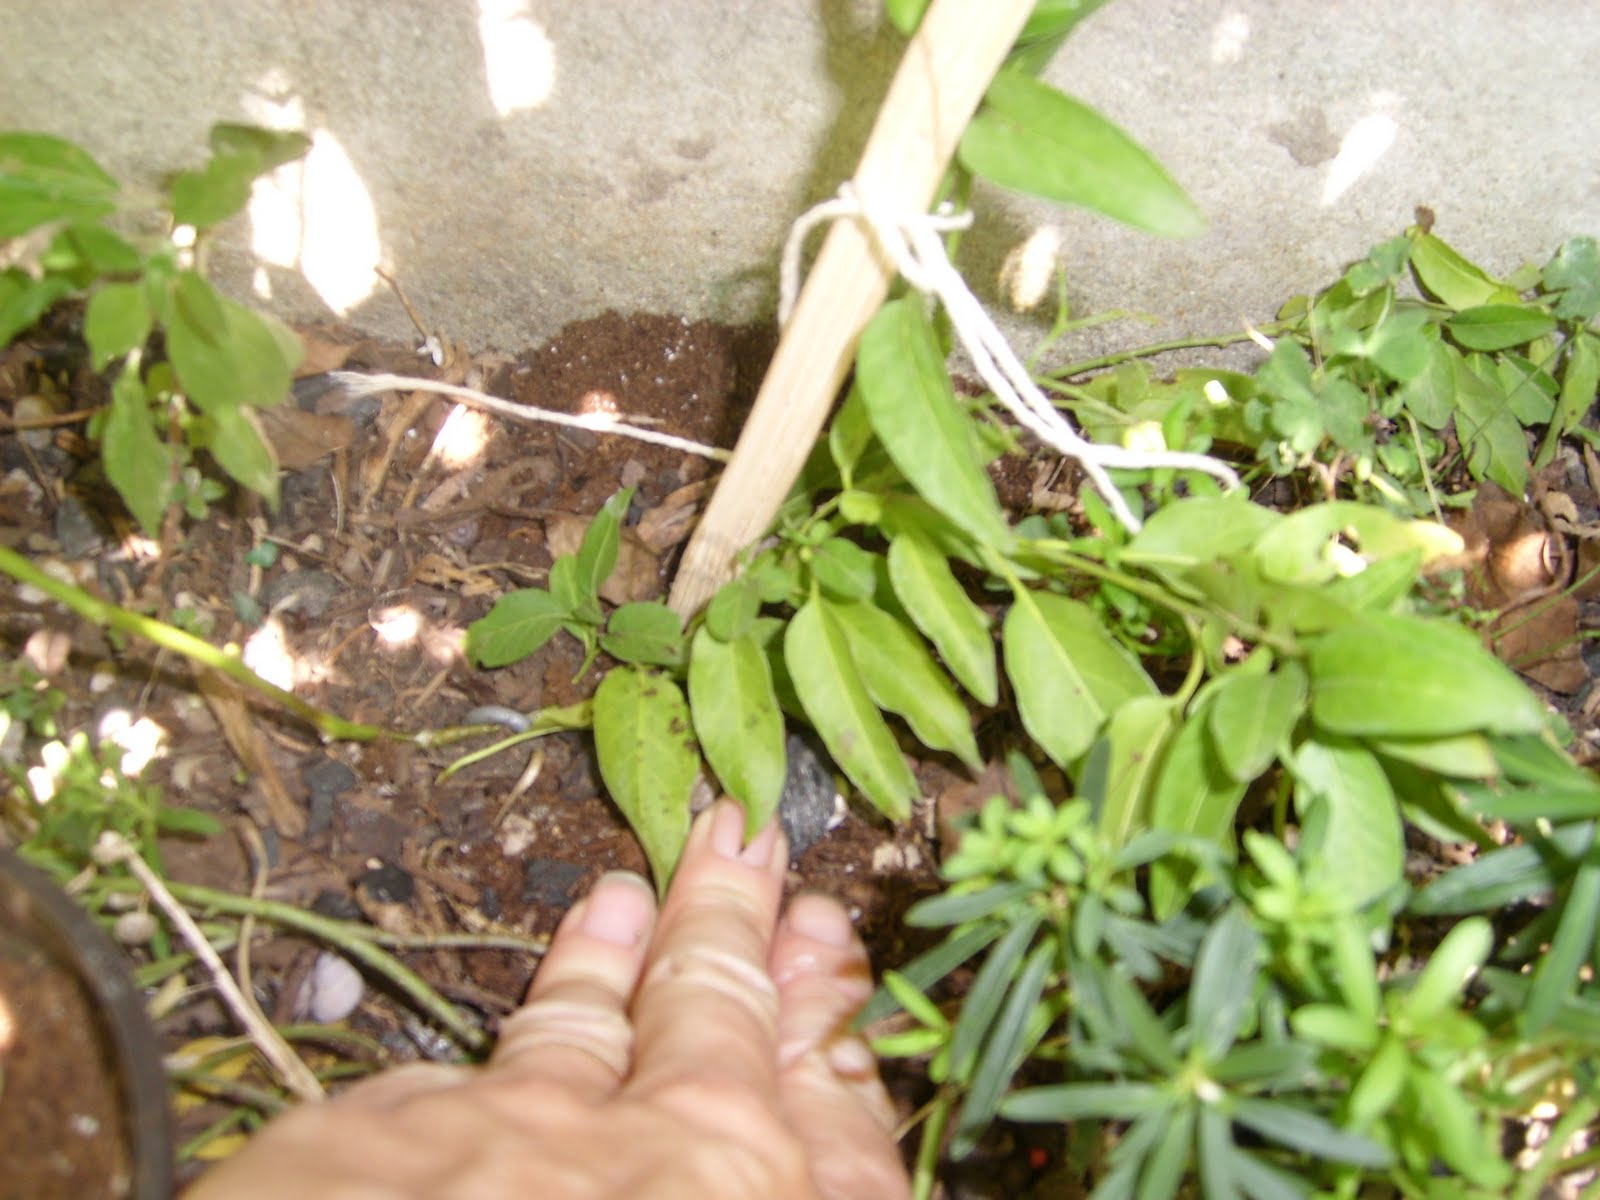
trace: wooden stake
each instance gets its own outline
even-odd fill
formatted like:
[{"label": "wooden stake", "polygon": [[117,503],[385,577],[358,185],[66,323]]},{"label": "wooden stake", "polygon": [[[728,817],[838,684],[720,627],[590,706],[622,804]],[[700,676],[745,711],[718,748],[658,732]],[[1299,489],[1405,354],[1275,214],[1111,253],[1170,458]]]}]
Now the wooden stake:
[{"label": "wooden stake", "polygon": [[[861,225],[848,219],[835,222],[811,271],[729,463],[687,547],[670,595],[671,608],[686,618],[698,611],[733,573],[735,556],[766,531],[813,447],[854,358],[859,335],[884,300],[895,273]],[[967,123],[1033,9],[1035,0],[933,0],[899,67],[853,180],[863,202],[890,213],[927,212]]]}]

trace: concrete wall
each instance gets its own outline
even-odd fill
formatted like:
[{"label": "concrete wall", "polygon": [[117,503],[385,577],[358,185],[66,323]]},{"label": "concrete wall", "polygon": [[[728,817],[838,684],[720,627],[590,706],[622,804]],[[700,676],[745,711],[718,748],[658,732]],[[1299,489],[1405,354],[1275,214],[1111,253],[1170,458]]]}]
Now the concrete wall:
[{"label": "concrete wall", "polygon": [[[772,312],[777,252],[792,218],[849,174],[898,58],[900,42],[864,0],[0,0],[0,126],[43,129],[79,139],[116,174],[145,180],[198,159],[207,126],[217,118],[300,125],[318,135],[308,169],[263,195],[214,260],[222,282],[240,294],[256,290],[289,316],[342,315],[372,332],[407,337],[410,323],[368,268],[375,259],[399,278],[427,321],[477,348],[534,345],[568,321],[616,306],[745,320]],[[1600,7],[1575,0],[1116,0],[1089,19],[1054,62],[1048,77],[1120,122],[1162,160],[1213,220],[1207,235],[1186,243],[1164,243],[1097,219],[985,190],[976,198],[981,222],[962,252],[981,291],[991,293],[1003,257],[1031,235],[1058,241],[1077,307],[1146,309],[1163,323],[1083,335],[1074,352],[1264,320],[1286,296],[1327,281],[1344,263],[1407,225],[1419,203],[1438,212],[1437,232],[1494,268],[1544,257],[1567,235],[1600,232],[1600,179],[1589,126],[1600,105]],[[1015,327],[1026,338],[1047,325],[1048,312]]]}]

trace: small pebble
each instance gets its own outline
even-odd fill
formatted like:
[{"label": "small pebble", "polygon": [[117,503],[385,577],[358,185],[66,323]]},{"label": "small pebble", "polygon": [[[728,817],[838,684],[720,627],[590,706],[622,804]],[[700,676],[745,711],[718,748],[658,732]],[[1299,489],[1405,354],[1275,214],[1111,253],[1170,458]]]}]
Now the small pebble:
[{"label": "small pebble", "polygon": [[786,741],[787,766],[785,782],[779,805],[779,818],[789,844],[791,860],[796,860],[842,820],[842,805],[830,768],[806,739],[791,732]]},{"label": "small pebble", "polygon": [[157,920],[148,911],[131,911],[120,915],[113,924],[113,935],[120,944],[128,946],[138,946],[148,944],[155,935],[157,928]]},{"label": "small pebble", "polygon": [[360,1004],[364,990],[364,982],[360,974],[346,959],[325,950],[319,954],[310,973],[302,985],[296,1007],[317,1024],[331,1024],[348,1018]]}]

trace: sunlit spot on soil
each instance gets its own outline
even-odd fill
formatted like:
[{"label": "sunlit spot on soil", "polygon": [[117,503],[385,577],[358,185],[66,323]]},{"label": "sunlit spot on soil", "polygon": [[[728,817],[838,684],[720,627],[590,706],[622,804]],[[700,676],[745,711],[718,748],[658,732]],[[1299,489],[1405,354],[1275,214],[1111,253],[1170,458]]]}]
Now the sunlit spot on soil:
[{"label": "sunlit spot on soil", "polygon": [[440,428],[433,443],[432,452],[445,468],[456,470],[469,466],[482,458],[487,447],[492,427],[486,414],[458,405],[450,413]]},{"label": "sunlit spot on soil", "polygon": [[409,604],[397,603],[377,606],[369,614],[369,623],[384,646],[394,649],[407,647],[415,643],[425,623],[421,614]]},{"label": "sunlit spot on soil", "polygon": [[0,997],[0,1055],[7,1053],[15,1046],[17,1032],[17,1020],[10,1006],[2,995]]},{"label": "sunlit spot on soil", "polygon": [[578,414],[586,419],[586,424],[592,427],[601,428],[615,424],[619,415],[617,399],[612,393],[600,390],[591,390],[584,394],[578,405]]},{"label": "sunlit spot on soil", "polygon": [[114,707],[106,711],[99,721],[97,735],[101,742],[112,742],[122,749],[121,771],[125,776],[136,777],[153,761],[162,755],[169,737],[167,730],[148,717],[135,718],[128,710]]},{"label": "sunlit spot on soil", "polygon": [[242,656],[245,665],[266,681],[285,690],[293,689],[297,676],[296,655],[289,645],[284,628],[276,617],[270,617],[246,641]]}]

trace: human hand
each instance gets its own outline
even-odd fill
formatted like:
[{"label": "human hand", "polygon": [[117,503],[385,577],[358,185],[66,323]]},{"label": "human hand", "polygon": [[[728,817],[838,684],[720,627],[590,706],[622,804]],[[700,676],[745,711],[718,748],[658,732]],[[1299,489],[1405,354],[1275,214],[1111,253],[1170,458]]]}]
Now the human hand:
[{"label": "human hand", "polygon": [[777,921],[788,852],[775,822],[741,849],[743,813],[724,800],[698,817],[659,916],[650,887],[629,873],[608,874],[564,917],[521,1009],[508,1018],[486,1067],[415,1063],[367,1080],[326,1103],[302,1105],[277,1119],[195,1185],[187,1200],[249,1200],[299,1195],[327,1200],[509,1200],[514,1197],[730,1200],[894,1200],[910,1190],[889,1130],[894,1118],[869,1047],[847,1028],[872,989],[866,953],[841,906],[822,896],[800,896]]}]

